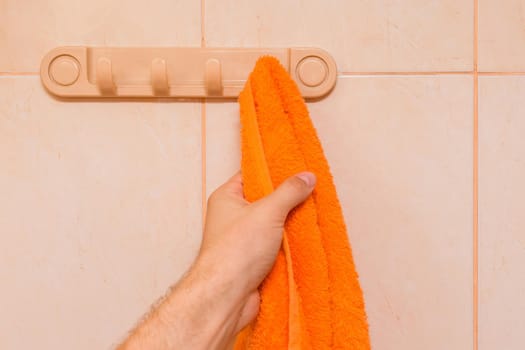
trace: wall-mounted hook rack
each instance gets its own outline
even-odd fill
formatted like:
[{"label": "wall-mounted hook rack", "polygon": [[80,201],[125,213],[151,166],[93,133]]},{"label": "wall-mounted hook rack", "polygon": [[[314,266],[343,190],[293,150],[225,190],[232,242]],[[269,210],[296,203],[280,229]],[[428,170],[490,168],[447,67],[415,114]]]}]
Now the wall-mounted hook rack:
[{"label": "wall-mounted hook rack", "polygon": [[305,98],[319,98],[329,93],[336,83],[337,69],[334,59],[325,51],[317,48],[278,48],[274,49],[208,48],[173,48],[167,47],[149,48],[101,47],[73,47],[57,47],[49,52],[42,60],[40,73],[43,84],[52,94],[67,98],[125,98],[140,97],[195,98],[199,97],[222,98],[234,98],[238,96],[258,58],[264,55],[274,55],[288,70]]}]

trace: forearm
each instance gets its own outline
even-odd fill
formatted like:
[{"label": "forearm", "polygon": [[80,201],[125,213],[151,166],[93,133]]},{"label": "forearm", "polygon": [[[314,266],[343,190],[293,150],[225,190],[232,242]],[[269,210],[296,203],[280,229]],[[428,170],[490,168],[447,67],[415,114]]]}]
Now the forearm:
[{"label": "forearm", "polygon": [[213,271],[213,267],[199,261],[179,283],[167,295],[151,312],[140,325],[136,328],[125,342],[119,346],[117,350],[180,349],[205,350],[222,349],[226,347],[234,332],[238,318],[243,306],[243,297],[233,286],[233,281],[228,281],[220,271]]}]

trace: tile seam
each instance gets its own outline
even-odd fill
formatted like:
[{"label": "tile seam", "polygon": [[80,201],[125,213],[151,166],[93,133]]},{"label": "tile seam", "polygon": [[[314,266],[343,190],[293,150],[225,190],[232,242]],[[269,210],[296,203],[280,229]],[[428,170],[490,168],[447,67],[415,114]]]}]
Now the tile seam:
[{"label": "tile seam", "polygon": [[479,203],[479,112],[479,46],[479,0],[474,0],[473,41],[473,105],[473,196],[473,240],[472,244],[473,254],[473,276],[472,280],[473,294],[473,312],[472,316],[473,324],[473,349],[478,350],[479,332],[478,334],[479,320],[479,250],[479,215],[478,209]]},{"label": "tile seam", "polygon": [[[480,71],[476,72],[472,71],[459,71],[455,72],[441,71],[401,72],[383,72],[379,71],[361,72],[339,72],[338,77],[367,76],[423,76],[427,75],[432,76],[455,75],[473,75],[477,74],[479,76],[525,76],[525,71],[485,71],[487,72]],[[39,72],[0,72],[0,76],[38,76]]]},{"label": "tile seam", "polygon": [[[201,105],[201,182],[201,197],[201,204],[202,224],[204,229],[207,205],[207,197],[206,193],[207,189],[207,153],[206,146],[207,148],[206,137],[206,98],[202,98],[200,103]],[[201,10],[200,14],[201,24],[201,48],[206,48],[205,21],[205,0],[201,0]]]}]

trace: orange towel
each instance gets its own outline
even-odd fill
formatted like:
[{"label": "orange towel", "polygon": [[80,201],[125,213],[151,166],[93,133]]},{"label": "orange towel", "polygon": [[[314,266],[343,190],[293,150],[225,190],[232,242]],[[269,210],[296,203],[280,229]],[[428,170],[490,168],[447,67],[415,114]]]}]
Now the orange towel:
[{"label": "orange towel", "polygon": [[312,196],[290,214],[285,225],[282,248],[278,255],[274,268],[260,287],[261,302],[259,314],[254,323],[243,330],[236,340],[235,350],[279,350],[370,349],[368,330],[362,293],[353,261],[342,213],[328,165],[306,107],[297,87],[276,58],[262,57],[257,63],[239,98],[242,127],[242,172],[245,196],[250,201],[254,201],[270,193],[285,179],[301,171],[313,171],[317,176],[317,184]]}]

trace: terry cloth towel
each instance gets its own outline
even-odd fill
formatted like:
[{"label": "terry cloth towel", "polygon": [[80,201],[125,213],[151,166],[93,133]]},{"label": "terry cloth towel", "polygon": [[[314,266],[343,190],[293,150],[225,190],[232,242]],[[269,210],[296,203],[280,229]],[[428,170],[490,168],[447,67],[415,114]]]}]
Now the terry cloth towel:
[{"label": "terry cloth towel", "polygon": [[257,63],[239,97],[242,132],[242,173],[245,198],[251,202],[271,193],[285,179],[302,171],[311,171],[317,175],[317,184],[311,197],[290,213],[285,225],[282,247],[272,270],[260,287],[261,303],[259,313],[254,323],[245,328],[236,339],[235,350],[307,350],[344,349],[361,350],[370,349],[369,337],[363,298],[354,264],[341,209],[328,165],[306,106],[298,88],[278,60],[272,57],[262,57]]}]

